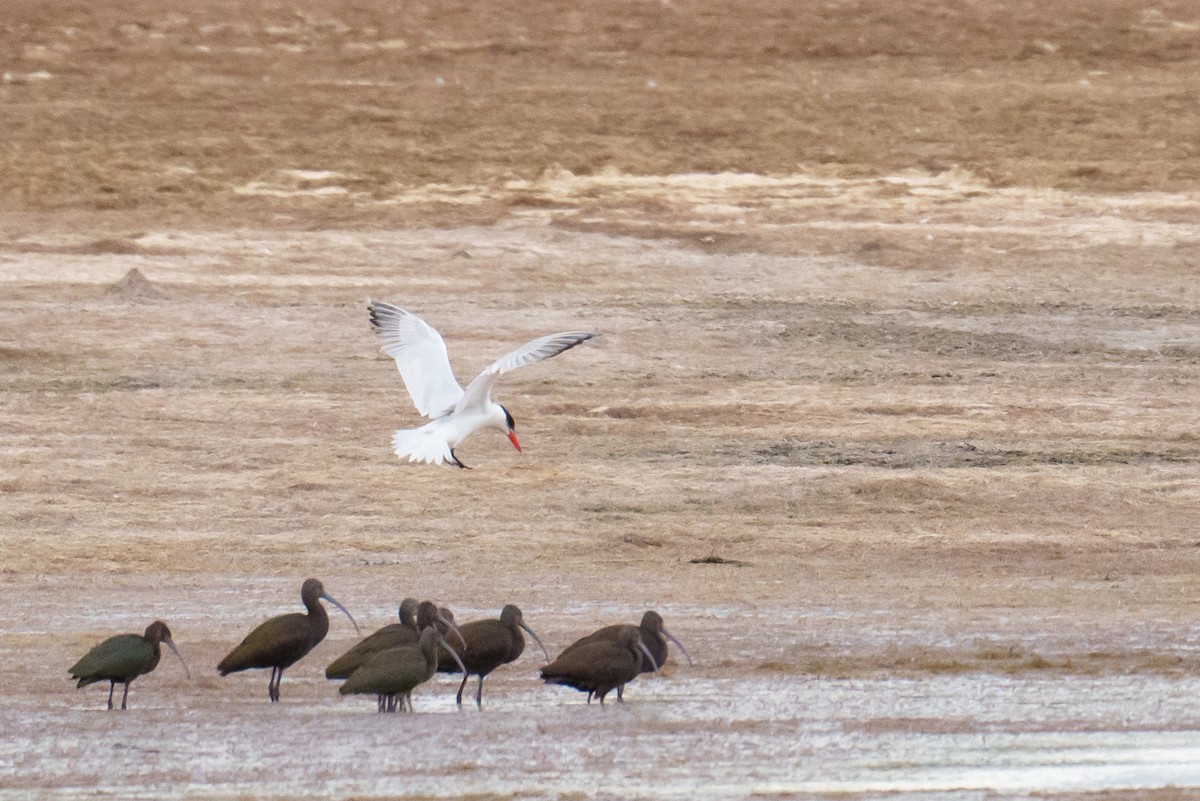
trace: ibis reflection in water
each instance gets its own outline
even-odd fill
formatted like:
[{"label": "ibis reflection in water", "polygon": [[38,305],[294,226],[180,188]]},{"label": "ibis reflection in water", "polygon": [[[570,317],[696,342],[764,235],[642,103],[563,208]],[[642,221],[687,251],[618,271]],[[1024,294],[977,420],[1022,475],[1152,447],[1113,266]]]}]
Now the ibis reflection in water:
[{"label": "ibis reflection in water", "polygon": [[160,643],[165,643],[175,654],[183,665],[186,675],[190,680],[190,671],[174,643],[168,626],[163,621],[155,621],[146,628],[144,635],[126,634],[114,636],[95,646],[69,670],[70,675],[77,680],[77,687],[81,688],[87,685],[106,680],[111,682],[107,708],[113,710],[113,692],[117,683],[125,684],[120,709],[126,710],[129,686],[136,677],[152,672],[158,665],[161,655]]},{"label": "ibis reflection in water", "polygon": [[338,608],[350,619],[357,633],[358,627],[350,613],[336,600],[326,593],[321,582],[313,577],[302,583],[301,598],[308,613],[293,613],[272,617],[257,627],[231,652],[218,664],[218,671],[222,676],[249,669],[272,668],[268,689],[270,701],[277,702],[280,698],[280,684],[284,670],[308,654],[328,634],[329,618],[320,600],[324,599]]}]

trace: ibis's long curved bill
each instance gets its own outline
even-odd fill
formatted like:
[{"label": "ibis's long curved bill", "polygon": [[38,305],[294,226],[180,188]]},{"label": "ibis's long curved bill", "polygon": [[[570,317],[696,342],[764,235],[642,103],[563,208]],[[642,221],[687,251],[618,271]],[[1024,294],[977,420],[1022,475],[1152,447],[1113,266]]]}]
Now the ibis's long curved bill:
[{"label": "ibis's long curved bill", "polygon": [[439,631],[437,639],[439,645],[449,653],[459,666],[464,676],[468,675],[468,670],[456,651],[450,646]]},{"label": "ibis's long curved bill", "polygon": [[680,641],[668,631],[664,628],[659,629],[664,636],[679,648],[687,660],[689,666],[693,665],[692,660],[686,649]]},{"label": "ibis's long curved bill", "polygon": [[547,651],[544,645],[538,636],[524,622],[519,623],[520,627],[534,639],[542,650],[546,660],[546,664],[549,664],[551,661]]},{"label": "ibis's long curved bill", "polygon": [[186,663],[173,641],[168,637],[164,637],[162,642],[166,644],[177,657],[180,661],[185,671],[185,675],[190,681],[190,672]]},{"label": "ibis's long curved bill", "polygon": [[345,607],[339,602],[331,596],[327,594],[320,595],[320,597],[334,605],[346,615],[354,626],[356,634],[360,634],[360,631],[355,620]]},{"label": "ibis's long curved bill", "polygon": [[652,654],[642,641],[639,638],[637,645],[647,659],[649,659],[650,663],[653,667],[657,675],[659,667]]},{"label": "ibis's long curved bill", "polygon": [[[464,650],[467,648],[466,642],[457,626],[451,621],[442,615],[440,611],[435,614],[435,620],[445,626],[448,630],[453,632],[461,644]],[[447,648],[448,652],[451,649]]]}]

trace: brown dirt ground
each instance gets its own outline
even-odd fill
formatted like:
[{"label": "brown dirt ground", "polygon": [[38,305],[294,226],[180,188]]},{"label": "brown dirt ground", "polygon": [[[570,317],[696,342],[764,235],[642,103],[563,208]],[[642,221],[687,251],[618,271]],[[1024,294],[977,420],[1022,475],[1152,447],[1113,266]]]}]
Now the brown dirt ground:
[{"label": "brown dirt ground", "polygon": [[[835,675],[988,671],[1197,674],[1200,325],[1200,83],[1200,13],[1188,2],[496,2],[7,2],[0,31],[0,537],[6,622],[0,647],[22,655],[36,681],[5,673],[0,692],[61,695],[60,668],[95,637],[165,616],[201,674],[250,619],[288,607],[303,577],[317,574],[346,605],[381,617],[404,594],[430,594],[467,609],[532,606],[560,646],[584,608],[676,607],[675,632],[715,670]],[[367,296],[399,301],[442,330],[462,378],[507,348],[547,330],[592,327],[601,339],[508,379],[498,394],[515,414],[526,454],[485,432],[459,448],[472,471],[410,468],[388,452],[390,430],[418,422],[365,322]],[[749,613],[776,635],[735,654],[722,641]],[[136,266],[151,286],[120,282]]]}]

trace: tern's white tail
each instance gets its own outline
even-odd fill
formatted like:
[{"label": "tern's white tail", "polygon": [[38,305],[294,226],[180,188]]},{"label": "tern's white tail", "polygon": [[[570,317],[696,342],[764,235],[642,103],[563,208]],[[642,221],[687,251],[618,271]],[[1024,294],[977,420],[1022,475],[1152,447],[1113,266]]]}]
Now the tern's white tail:
[{"label": "tern's white tail", "polygon": [[401,458],[406,458],[411,462],[438,464],[452,463],[454,459],[449,444],[444,437],[428,430],[427,426],[423,428],[396,430],[393,437],[393,448],[396,455]]}]

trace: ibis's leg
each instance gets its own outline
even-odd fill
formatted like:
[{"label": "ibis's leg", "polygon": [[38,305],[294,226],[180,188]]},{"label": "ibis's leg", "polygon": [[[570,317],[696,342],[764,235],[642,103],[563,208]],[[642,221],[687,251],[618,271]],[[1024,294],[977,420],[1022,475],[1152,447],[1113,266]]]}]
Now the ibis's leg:
[{"label": "ibis's leg", "polygon": [[280,699],[280,685],[283,673],[283,669],[275,666],[272,670],[271,680],[269,684],[269,697],[271,702],[278,702]]},{"label": "ibis's leg", "polygon": [[462,704],[462,697],[464,689],[469,677],[469,674],[464,674],[464,677],[461,683],[457,693],[456,699],[456,703],[460,708]]}]

